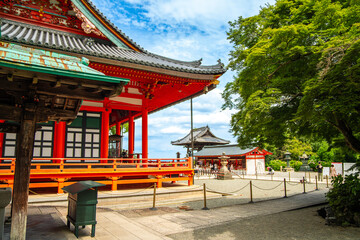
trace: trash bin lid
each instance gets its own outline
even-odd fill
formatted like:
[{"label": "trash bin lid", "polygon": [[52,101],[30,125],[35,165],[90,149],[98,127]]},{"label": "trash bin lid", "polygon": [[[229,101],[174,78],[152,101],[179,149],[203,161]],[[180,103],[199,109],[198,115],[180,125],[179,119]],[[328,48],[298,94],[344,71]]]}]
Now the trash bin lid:
[{"label": "trash bin lid", "polygon": [[95,188],[105,186],[105,184],[100,183],[93,181],[90,180],[86,181],[80,181],[71,185],[67,186],[61,189],[64,190],[66,192],[73,194],[79,193],[89,189],[91,188]]}]

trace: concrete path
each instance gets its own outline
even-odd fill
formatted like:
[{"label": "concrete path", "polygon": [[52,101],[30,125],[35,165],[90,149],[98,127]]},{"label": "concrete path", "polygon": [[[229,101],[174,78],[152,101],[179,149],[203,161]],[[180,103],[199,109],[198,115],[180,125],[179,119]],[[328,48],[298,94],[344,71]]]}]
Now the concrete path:
[{"label": "concrete path", "polygon": [[196,229],[230,222],[238,219],[256,216],[267,215],[315,205],[325,203],[326,201],[325,197],[326,189],[322,190],[304,194],[300,194],[286,198],[279,199],[238,205],[232,206],[222,207],[206,210],[185,211],[176,213],[170,213],[161,215],[149,216],[142,216],[133,218],[137,223],[150,228],[163,235],[166,235],[195,230]]},{"label": "concrete path", "polygon": [[[253,216],[261,216],[324,203],[326,201],[325,194],[329,189],[323,188],[318,191],[312,191],[305,194],[296,194],[286,198],[280,198],[264,201],[258,201],[254,203],[248,203],[222,207],[215,207],[209,210],[197,210],[187,211],[181,210],[175,207],[159,207],[157,211],[148,210],[148,208],[123,210],[112,206],[107,207],[105,206],[97,208],[97,221],[95,238],[90,237],[91,226],[87,226],[83,229],[79,229],[79,239],[105,239],[109,240],[114,239],[170,239],[167,235],[185,232],[208,227],[214,226],[236,220]],[[71,232],[66,226],[66,221],[67,207],[62,204],[58,206],[54,204],[46,206],[44,202],[42,206],[29,206],[28,213],[27,239],[44,239],[48,240],[69,239],[76,239],[73,233],[75,227],[71,226]],[[9,239],[10,225],[5,225],[5,239]],[[257,183],[260,187],[261,180]]]}]

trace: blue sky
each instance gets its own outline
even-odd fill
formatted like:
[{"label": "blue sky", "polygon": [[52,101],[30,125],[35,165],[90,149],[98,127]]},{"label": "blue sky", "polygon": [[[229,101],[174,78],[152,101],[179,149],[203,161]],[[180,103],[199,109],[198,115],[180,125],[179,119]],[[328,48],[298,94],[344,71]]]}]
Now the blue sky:
[{"label": "blue sky", "polygon": [[[146,50],[167,57],[187,61],[197,60],[201,58],[204,65],[215,65],[220,58],[223,63],[228,64],[228,54],[233,46],[228,42],[226,32],[229,26],[228,22],[236,19],[240,16],[247,17],[255,15],[259,12],[261,6],[265,6],[266,3],[274,4],[275,0],[169,0],[92,0],[104,15],[128,36]],[[185,136],[190,130],[190,101],[187,101],[149,115],[149,158],[170,158],[176,156],[176,152],[180,152],[183,158],[187,149],[171,145],[170,142]],[[213,133],[217,136],[235,143],[235,139],[229,131],[231,114],[230,110],[221,111],[222,101],[221,94],[227,82],[232,81],[234,73],[229,71],[219,79],[220,83],[216,89],[193,100],[194,128],[208,125]],[[141,118],[135,122],[135,152],[141,152]],[[127,147],[127,135],[124,140],[125,149]]]}]

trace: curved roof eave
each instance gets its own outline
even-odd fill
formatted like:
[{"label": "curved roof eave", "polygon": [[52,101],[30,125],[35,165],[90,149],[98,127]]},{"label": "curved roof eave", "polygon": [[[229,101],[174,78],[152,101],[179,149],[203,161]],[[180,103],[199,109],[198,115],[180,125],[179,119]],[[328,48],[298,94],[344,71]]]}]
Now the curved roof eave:
[{"label": "curved roof eave", "polygon": [[119,47],[122,47],[124,43],[128,48],[129,48],[139,52],[147,52],[143,48],[127,36],[110,21],[90,0],[71,0],[74,5],[96,26],[99,30],[115,44]]}]

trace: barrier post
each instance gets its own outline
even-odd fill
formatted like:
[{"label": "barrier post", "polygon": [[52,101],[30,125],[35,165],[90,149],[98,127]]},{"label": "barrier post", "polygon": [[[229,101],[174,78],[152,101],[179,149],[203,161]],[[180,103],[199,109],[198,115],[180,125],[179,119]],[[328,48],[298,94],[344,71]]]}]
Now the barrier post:
[{"label": "barrier post", "polygon": [[305,177],[303,177],[303,194],[307,193],[306,192],[305,185]]},{"label": "barrier post", "polygon": [[156,206],[155,208],[156,196],[156,183],[154,183],[154,187],[153,200],[153,207],[149,209],[152,210],[157,210]]},{"label": "barrier post", "polygon": [[315,190],[319,190],[318,187],[318,181],[317,176],[315,176],[316,188]]},{"label": "barrier post", "polygon": [[329,188],[328,181],[328,175],[326,175],[326,182],[327,188]]},{"label": "barrier post", "polygon": [[252,186],[252,182],[250,179],[250,202],[248,203],[253,203],[253,195]]},{"label": "barrier post", "polygon": [[271,181],[273,181],[273,175],[275,175],[271,173]]},{"label": "barrier post", "polygon": [[284,198],[287,198],[287,194],[286,183],[286,178],[284,178]]},{"label": "barrier post", "polygon": [[206,185],[207,184],[203,183],[203,187],[204,199],[204,208],[203,206],[202,210],[209,210],[209,208],[207,208],[206,193]]},{"label": "barrier post", "polygon": [[309,170],[309,183],[311,183],[311,175]]},{"label": "barrier post", "polygon": [[291,177],[290,174],[291,174],[289,170],[289,183],[291,181]]}]

